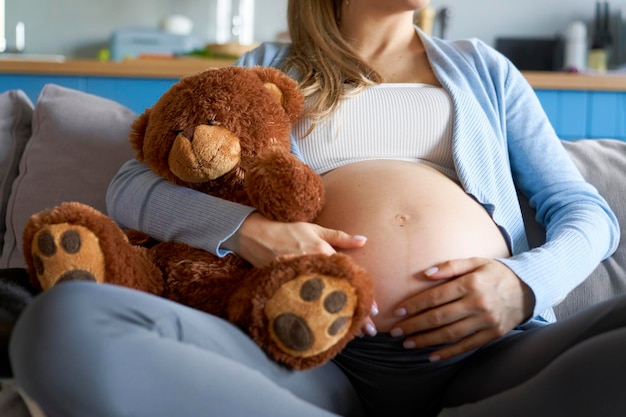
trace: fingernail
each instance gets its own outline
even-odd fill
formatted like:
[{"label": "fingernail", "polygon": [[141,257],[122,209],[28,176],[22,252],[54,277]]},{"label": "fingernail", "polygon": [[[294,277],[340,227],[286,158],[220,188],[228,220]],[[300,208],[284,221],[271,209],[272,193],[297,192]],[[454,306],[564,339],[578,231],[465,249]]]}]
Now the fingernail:
[{"label": "fingernail", "polygon": [[367,323],[365,326],[365,330],[368,335],[373,337],[374,336],[377,334],[377,331],[374,325],[370,323]]},{"label": "fingernail", "polygon": [[394,337],[398,337],[403,335],[403,330],[400,328],[394,328],[390,330],[390,335]]},{"label": "fingernail", "polygon": [[423,273],[427,276],[430,276],[438,272],[439,270],[439,268],[437,267],[432,267],[428,269]]},{"label": "fingernail", "polygon": [[367,239],[367,237],[362,235],[353,235],[353,239],[357,240],[366,241]]},{"label": "fingernail", "polygon": [[407,312],[405,308],[400,308],[396,310],[395,309],[394,314],[395,316],[400,317],[406,316]]},{"label": "fingernail", "polygon": [[442,359],[441,358],[441,357],[437,355],[432,355],[434,356],[430,356],[429,359],[430,362],[436,362]]},{"label": "fingernail", "polygon": [[379,313],[379,312],[378,308],[376,304],[373,304],[371,308],[371,315],[374,316],[378,315]]},{"label": "fingernail", "polygon": [[411,349],[416,347],[416,346],[415,342],[411,341],[412,340],[408,340],[403,343],[403,347],[407,349]]}]

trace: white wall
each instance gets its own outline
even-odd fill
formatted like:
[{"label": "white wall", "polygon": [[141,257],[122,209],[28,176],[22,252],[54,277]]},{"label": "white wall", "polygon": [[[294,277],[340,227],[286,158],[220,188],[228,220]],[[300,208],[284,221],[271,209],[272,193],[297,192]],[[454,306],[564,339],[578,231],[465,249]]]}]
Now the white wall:
[{"label": "white wall", "polygon": [[[592,21],[595,14],[596,0],[526,0],[522,1],[498,0],[432,0],[430,4],[438,10],[447,6],[451,12],[450,27],[449,32],[450,38],[457,39],[471,37],[477,37],[493,45],[497,36],[520,37],[551,37],[563,32],[569,23],[574,20]],[[612,10],[616,11],[623,6],[626,15],[626,0],[613,0],[609,3]]]},{"label": "white wall", "polygon": [[[202,42],[215,42],[216,0],[6,0],[6,36],[9,49],[15,47],[15,27],[18,21],[24,22],[26,29],[26,51],[32,53],[51,53],[79,57],[96,57],[99,49],[106,47],[113,31],[120,28],[135,27],[144,27],[157,28],[164,17],[174,14],[180,14],[190,17],[194,23],[194,35]],[[255,0],[255,36],[259,41],[274,40],[279,32],[285,30],[286,0]]]},{"label": "white wall", "polygon": [[[194,34],[202,41],[210,42],[214,40],[216,0],[6,0],[8,47],[15,46],[13,29],[19,20],[26,24],[26,50],[32,53],[58,53],[70,56],[94,57],[99,49],[107,44],[112,31],[120,27],[139,26],[157,27],[161,19],[170,14],[179,13],[191,17],[195,24]],[[493,45],[497,36],[535,37],[549,37],[561,32],[570,21],[577,19],[591,21],[595,11],[595,0],[527,0],[521,1],[499,0],[431,0],[435,8],[448,7],[452,12],[449,34],[451,38],[477,37]],[[286,30],[285,13],[287,0],[256,0],[255,35],[259,41],[273,40],[279,32]],[[611,5],[626,5],[626,0],[612,0]]]}]

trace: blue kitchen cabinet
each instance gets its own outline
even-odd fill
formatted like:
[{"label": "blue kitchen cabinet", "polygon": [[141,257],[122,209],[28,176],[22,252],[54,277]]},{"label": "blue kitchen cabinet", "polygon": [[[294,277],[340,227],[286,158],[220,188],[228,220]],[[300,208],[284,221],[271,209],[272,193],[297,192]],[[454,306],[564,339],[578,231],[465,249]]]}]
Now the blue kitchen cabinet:
[{"label": "blue kitchen cabinet", "polygon": [[618,91],[588,91],[566,90],[536,90],[537,95],[547,115],[560,138],[570,140],[585,138],[610,138],[626,140],[626,92]]},{"label": "blue kitchen cabinet", "polygon": [[34,104],[37,100],[38,96],[45,84],[51,83],[78,90],[85,91],[84,78],[73,76],[51,75],[1,74],[0,77],[0,93],[9,90],[20,89],[24,91]]},{"label": "blue kitchen cabinet", "polygon": [[47,84],[51,83],[78,90],[93,94],[119,102],[137,113],[143,112],[145,108],[150,107],[178,78],[141,78],[119,77],[75,76],[53,75],[36,75],[0,74],[0,92],[15,89],[22,89],[35,104],[42,87]]},{"label": "blue kitchen cabinet", "polygon": [[176,79],[150,79],[132,78],[86,77],[86,87],[84,91],[119,102],[137,113],[142,113],[146,108],[151,107],[166,90],[178,80]]},{"label": "blue kitchen cabinet", "polygon": [[594,138],[603,137],[611,137],[620,138],[626,141],[626,93],[604,92],[595,92],[590,95],[589,128],[589,135]]}]

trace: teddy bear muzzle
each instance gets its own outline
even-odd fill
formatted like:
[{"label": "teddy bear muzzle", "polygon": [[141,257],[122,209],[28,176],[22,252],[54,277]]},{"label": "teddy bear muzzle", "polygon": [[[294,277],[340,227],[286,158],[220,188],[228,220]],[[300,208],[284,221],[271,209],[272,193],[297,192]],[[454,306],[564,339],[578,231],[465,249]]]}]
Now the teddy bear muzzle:
[{"label": "teddy bear muzzle", "polygon": [[186,130],[178,135],[173,144],[168,157],[168,163],[171,171],[181,180],[191,183],[200,183],[218,178],[230,171],[239,164],[241,157],[241,147],[239,138],[228,129],[220,126],[199,125],[188,134]]}]

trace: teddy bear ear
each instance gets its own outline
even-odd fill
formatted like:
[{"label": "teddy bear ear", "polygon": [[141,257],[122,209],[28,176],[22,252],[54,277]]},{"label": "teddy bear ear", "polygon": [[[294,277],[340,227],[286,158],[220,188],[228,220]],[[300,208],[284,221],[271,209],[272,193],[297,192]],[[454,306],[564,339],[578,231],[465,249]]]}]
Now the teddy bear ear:
[{"label": "teddy bear ear", "polygon": [[265,82],[264,86],[269,93],[274,96],[279,103],[283,106],[284,106],[285,102],[285,98],[282,91],[280,89],[276,84],[269,82]]},{"label": "teddy bear ear", "polygon": [[304,97],[296,81],[278,69],[271,67],[256,66],[249,69],[256,73],[261,80],[268,91],[277,99],[293,122],[297,120],[302,113],[304,104]]},{"label": "teddy bear ear", "polygon": [[148,124],[150,112],[150,109],[148,108],[140,115],[135,119],[131,126],[129,137],[130,142],[133,148],[137,152],[136,159],[142,161],[144,157],[143,152],[143,143],[145,136]]}]

